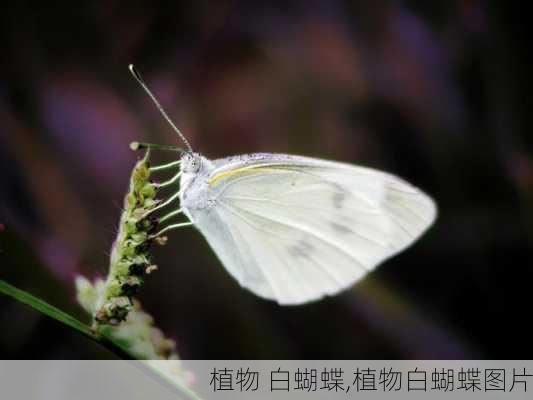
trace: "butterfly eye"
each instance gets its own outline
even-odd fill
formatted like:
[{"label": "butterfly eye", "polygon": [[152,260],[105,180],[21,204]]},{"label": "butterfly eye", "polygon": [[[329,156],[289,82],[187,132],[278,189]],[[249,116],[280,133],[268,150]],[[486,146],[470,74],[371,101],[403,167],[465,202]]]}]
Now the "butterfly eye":
[{"label": "butterfly eye", "polygon": [[200,168],[201,162],[200,164],[200,159],[196,157],[193,157],[191,161],[191,168],[192,172],[198,172]]},{"label": "butterfly eye", "polygon": [[201,164],[201,160],[199,156],[192,154],[185,154],[182,159],[184,172],[191,173],[196,173],[200,170]]}]

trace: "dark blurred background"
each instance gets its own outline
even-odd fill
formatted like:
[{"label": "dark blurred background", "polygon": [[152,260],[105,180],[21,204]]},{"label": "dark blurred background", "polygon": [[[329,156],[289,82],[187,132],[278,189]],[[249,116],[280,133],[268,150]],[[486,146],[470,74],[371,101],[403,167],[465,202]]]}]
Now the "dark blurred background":
[{"label": "dark blurred background", "polygon": [[[288,1],[274,4],[246,1],[139,2],[135,1],[67,2],[27,2],[4,2],[0,16],[0,277],[86,320],[75,301],[73,279],[79,272],[89,277],[104,276],[130,171],[138,155],[127,148],[133,139],[174,145],[178,140],[126,70],[134,62],[195,149],[212,158],[251,152],[283,152],[351,162],[396,173],[435,196],[441,210],[437,223],[415,246],[389,261],[344,294],[302,307],[281,307],[258,298],[239,287],[227,273],[198,232],[186,229],[172,233],[168,246],[156,249],[157,273],[150,275],[139,297],[165,333],[176,339],[183,358],[359,358],[532,358],[531,329],[533,210],[533,161],[531,157],[531,71],[527,17],[519,3],[473,0],[431,1]],[[19,304],[0,295],[0,357],[5,358],[104,358],[113,356],[79,335]]]}]

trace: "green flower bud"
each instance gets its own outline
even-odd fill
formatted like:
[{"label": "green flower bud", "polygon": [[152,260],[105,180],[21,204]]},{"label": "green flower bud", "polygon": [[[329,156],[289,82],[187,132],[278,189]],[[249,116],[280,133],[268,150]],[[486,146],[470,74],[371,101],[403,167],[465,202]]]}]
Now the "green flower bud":
[{"label": "green flower bud", "polygon": [[156,194],[156,190],[155,185],[151,184],[153,183],[147,183],[149,184],[144,185],[142,189],[141,188],[141,193],[146,199],[150,199],[154,198]]}]

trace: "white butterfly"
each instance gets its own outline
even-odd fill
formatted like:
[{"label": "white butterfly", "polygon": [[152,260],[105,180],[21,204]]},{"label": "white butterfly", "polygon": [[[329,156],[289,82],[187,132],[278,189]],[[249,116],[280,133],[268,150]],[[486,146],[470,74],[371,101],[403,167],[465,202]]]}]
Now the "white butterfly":
[{"label": "white butterfly", "polygon": [[[380,171],[348,164],[298,156],[265,153],[237,156],[212,161],[192,151],[186,140],[175,127],[189,149],[181,156],[181,170],[170,182],[180,179],[180,189],[165,205],[179,196],[181,208],[160,219],[161,223],[168,217],[183,212],[191,222],[171,225],[160,232],[192,224],[203,234],[227,270],[241,285],[257,295],[285,305],[300,304],[338,293],[354,284],[383,261],[408,247],[432,224],[436,216],[436,205],[428,195],[397,177]],[[156,103],[163,114],[173,125],[134,69],[130,65],[130,70]]]}]

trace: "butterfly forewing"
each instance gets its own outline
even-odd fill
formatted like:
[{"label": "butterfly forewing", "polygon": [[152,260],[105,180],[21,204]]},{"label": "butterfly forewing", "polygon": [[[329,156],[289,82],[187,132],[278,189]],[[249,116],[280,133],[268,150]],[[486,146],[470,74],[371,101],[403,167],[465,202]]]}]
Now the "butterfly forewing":
[{"label": "butterfly forewing", "polygon": [[283,155],[258,154],[249,156],[215,161],[216,168],[207,180],[207,187],[214,200],[212,209],[195,215],[195,222],[228,270],[242,286],[263,297],[285,304],[298,304],[334,294],[351,285],[387,258],[409,246],[430,226],[435,217],[436,210],[433,201],[424,193],[396,177],[371,169],[309,158]]}]

